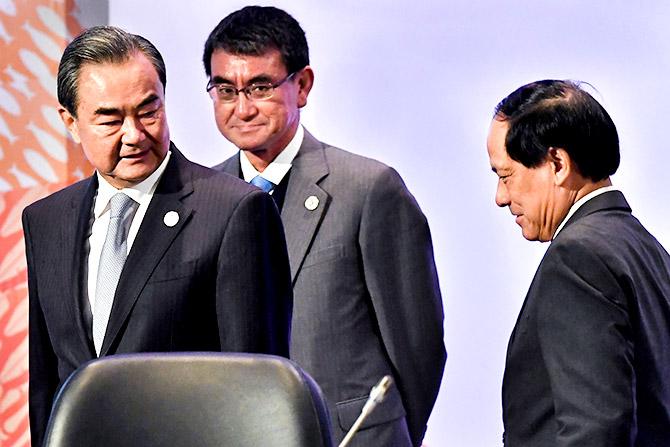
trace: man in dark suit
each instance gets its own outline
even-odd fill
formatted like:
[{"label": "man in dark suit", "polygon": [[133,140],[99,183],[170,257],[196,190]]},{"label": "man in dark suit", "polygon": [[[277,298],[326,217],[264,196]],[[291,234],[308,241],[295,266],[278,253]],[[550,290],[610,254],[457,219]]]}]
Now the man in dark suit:
[{"label": "man in dark suit", "polygon": [[532,83],[518,89],[498,104],[487,142],[490,164],[499,178],[495,203],[509,207],[527,240],[552,241],[534,277],[509,343],[503,385],[504,440],[506,446],[653,447],[670,445],[670,255],[633,215],[622,193],[613,187],[610,178],[619,166],[619,144],[615,125],[603,107],[575,82],[549,80]]},{"label": "man in dark suit", "polygon": [[226,17],[211,33],[205,45],[204,61],[217,124],[222,134],[242,151],[216,168],[268,189],[279,206],[286,233],[294,292],[291,356],[318,381],[328,401],[335,437],[341,440],[359,414],[372,386],[384,375],[392,375],[397,386],[363,425],[352,445],[367,446],[419,446],[439,388],[446,356],[443,341],[443,312],[429,229],[424,215],[396,172],[383,164],[322,143],[301,127],[299,109],[305,105],[314,79],[304,32],[296,21],[284,11],[270,7],[247,7]]},{"label": "man in dark suit", "polygon": [[61,118],[96,170],[93,176],[26,207],[23,217],[28,267],[30,314],[29,394],[32,444],[41,444],[54,396],[59,386],[77,367],[93,358],[122,353],[169,351],[241,351],[288,356],[291,303],[290,273],[280,217],[271,197],[237,179],[190,162],[170,143],[164,105],[165,67],[158,50],[147,40],[112,27],[94,27],[77,37],[65,50],[57,75]]}]

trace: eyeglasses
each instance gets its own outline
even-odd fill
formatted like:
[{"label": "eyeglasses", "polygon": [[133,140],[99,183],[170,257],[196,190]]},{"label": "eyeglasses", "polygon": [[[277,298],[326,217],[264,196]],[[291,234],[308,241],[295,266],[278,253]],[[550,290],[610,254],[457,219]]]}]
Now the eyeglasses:
[{"label": "eyeglasses", "polygon": [[279,87],[294,76],[298,72],[293,72],[281,80],[275,83],[264,82],[254,83],[239,89],[229,84],[223,83],[216,83],[210,80],[207,85],[206,90],[212,98],[224,103],[231,103],[236,101],[239,94],[244,93],[249,100],[266,100],[272,97],[275,89]]}]

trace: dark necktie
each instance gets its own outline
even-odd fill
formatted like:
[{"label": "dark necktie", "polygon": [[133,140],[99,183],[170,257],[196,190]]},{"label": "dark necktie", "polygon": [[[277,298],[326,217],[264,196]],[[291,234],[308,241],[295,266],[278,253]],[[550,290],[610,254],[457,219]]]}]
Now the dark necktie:
[{"label": "dark necktie", "polygon": [[93,338],[96,351],[99,355],[105,334],[117,286],[127,255],[127,240],[128,230],[134,214],[136,202],[124,193],[117,193],[110,200],[110,220],[105,241],[102,249],[97,276],[97,281],[93,317]]}]

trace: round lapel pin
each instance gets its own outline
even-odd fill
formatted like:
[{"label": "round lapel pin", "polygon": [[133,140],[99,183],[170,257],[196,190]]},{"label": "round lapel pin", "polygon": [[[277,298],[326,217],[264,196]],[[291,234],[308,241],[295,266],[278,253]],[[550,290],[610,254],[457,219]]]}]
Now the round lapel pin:
[{"label": "round lapel pin", "polygon": [[304,205],[307,210],[311,211],[315,210],[318,206],[319,204],[319,200],[316,196],[312,195],[313,196],[310,196],[305,200]]},{"label": "round lapel pin", "polygon": [[170,211],[165,214],[165,215],[163,220],[165,225],[169,227],[173,227],[177,224],[179,220],[179,216],[177,212],[175,211]]}]

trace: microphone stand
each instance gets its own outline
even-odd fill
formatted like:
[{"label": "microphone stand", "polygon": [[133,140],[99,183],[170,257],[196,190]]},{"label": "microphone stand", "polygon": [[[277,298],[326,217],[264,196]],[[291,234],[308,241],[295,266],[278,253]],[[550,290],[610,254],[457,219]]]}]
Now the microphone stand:
[{"label": "microphone stand", "polygon": [[385,398],[389,389],[393,384],[393,378],[389,375],[385,375],[372,389],[368,399],[363,407],[360,414],[338,447],[344,447],[348,446],[354,436],[357,432],[364,421],[372,412]]}]

